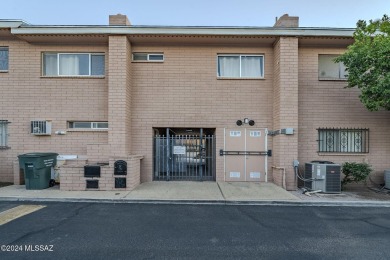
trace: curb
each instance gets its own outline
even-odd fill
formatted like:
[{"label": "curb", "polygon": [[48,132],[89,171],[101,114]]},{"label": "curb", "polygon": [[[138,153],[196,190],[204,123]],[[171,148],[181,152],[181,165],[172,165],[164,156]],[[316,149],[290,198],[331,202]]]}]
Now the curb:
[{"label": "curb", "polygon": [[390,202],[384,201],[319,201],[289,201],[285,200],[259,201],[249,201],[227,200],[153,200],[139,199],[141,200],[119,199],[95,199],[73,198],[66,199],[64,198],[27,198],[5,197],[1,197],[0,202],[48,202],[71,203],[102,203],[125,204],[149,204],[172,205],[215,205],[238,206],[295,206],[306,207],[310,206],[319,207],[386,207],[390,207]]}]

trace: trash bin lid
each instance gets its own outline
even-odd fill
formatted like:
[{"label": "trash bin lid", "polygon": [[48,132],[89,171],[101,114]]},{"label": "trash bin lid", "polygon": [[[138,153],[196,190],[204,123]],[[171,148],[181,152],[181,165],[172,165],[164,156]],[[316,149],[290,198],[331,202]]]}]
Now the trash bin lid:
[{"label": "trash bin lid", "polygon": [[58,154],[56,153],[47,153],[36,152],[32,153],[28,153],[19,155],[18,158],[35,158],[51,156],[58,156]]}]

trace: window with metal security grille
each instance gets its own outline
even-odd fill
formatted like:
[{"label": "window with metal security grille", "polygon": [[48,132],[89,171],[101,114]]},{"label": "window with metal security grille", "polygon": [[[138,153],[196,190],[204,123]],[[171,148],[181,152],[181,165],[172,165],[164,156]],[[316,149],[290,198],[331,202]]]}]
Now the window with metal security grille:
[{"label": "window with metal security grille", "polygon": [[51,135],[51,122],[49,121],[44,121],[38,120],[40,121],[31,121],[31,134],[36,135]]},{"label": "window with metal security grille", "polygon": [[218,61],[217,76],[221,78],[264,78],[264,55],[218,55]]},{"label": "window with metal security grille", "polygon": [[108,129],[108,122],[92,122],[84,121],[82,122],[76,121],[72,122],[68,122],[68,127],[72,129]]},{"label": "window with metal security grille", "polygon": [[133,53],[132,57],[133,59],[133,61],[140,61],[157,62],[163,62],[164,60],[164,54],[160,53]]},{"label": "window with metal security grille", "polygon": [[8,47],[0,47],[0,72],[7,72],[9,69],[9,51]]},{"label": "window with metal security grille", "polygon": [[5,149],[9,148],[8,145],[8,125],[10,122],[6,120],[0,120],[0,149]]},{"label": "window with metal security grille", "polygon": [[43,54],[43,65],[42,72],[43,76],[105,76],[105,55],[102,53],[52,53],[48,52]]},{"label": "window with metal security grille", "polygon": [[318,129],[318,152],[325,153],[369,153],[369,129],[345,129],[323,128]]},{"label": "window with metal security grille", "polygon": [[319,74],[318,76],[320,80],[344,80],[347,78],[347,74],[348,74],[345,67],[343,63],[337,63],[333,60],[339,55],[319,55],[318,60],[318,64]]}]

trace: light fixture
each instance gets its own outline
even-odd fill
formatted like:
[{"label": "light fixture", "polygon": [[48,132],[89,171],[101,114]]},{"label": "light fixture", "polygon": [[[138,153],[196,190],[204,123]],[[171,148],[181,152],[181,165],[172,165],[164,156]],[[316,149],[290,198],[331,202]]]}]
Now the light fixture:
[{"label": "light fixture", "polygon": [[249,118],[244,118],[242,122],[242,120],[237,120],[236,123],[237,126],[241,126],[244,122],[244,124],[249,124],[251,126],[255,125],[255,124],[254,120],[250,120]]}]

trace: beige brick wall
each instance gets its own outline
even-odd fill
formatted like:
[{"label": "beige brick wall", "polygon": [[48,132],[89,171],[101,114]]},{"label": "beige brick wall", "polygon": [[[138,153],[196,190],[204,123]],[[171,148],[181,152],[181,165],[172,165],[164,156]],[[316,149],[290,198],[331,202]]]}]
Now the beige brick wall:
[{"label": "beige brick wall", "polygon": [[[224,181],[224,169],[223,158],[217,152],[224,147],[224,128],[237,128],[235,121],[247,117],[257,122],[254,127],[272,130],[290,127],[296,129],[293,136],[280,135],[268,138],[268,147],[273,150],[273,156],[268,158],[268,179],[282,186],[282,170],[272,170],[272,166],[283,167],[287,170],[287,189],[295,189],[292,161],[298,158],[302,163],[313,160],[329,160],[340,163],[344,161],[365,161],[371,163],[379,180],[384,169],[390,168],[387,157],[390,153],[390,118],[388,112],[368,112],[359,102],[357,89],[344,89],[345,81],[318,81],[318,54],[341,54],[345,49],[330,48],[298,47],[298,39],[293,37],[283,37],[272,47],[239,45],[231,47],[223,45],[152,45],[130,44],[126,36],[110,36],[108,46],[88,45],[67,46],[30,44],[19,41],[0,41],[0,46],[10,46],[10,73],[0,73],[1,98],[0,103],[1,118],[12,122],[9,126],[9,150],[0,150],[0,181],[14,181],[13,164],[18,154],[36,151],[50,151],[62,154],[75,154],[87,156],[90,162],[110,161],[111,166],[104,170],[107,177],[103,177],[104,189],[112,189],[112,159],[141,154],[145,158],[134,163],[140,174],[137,178],[128,180],[128,187],[135,187],[138,183],[152,180],[153,162],[153,128],[216,128],[216,181]],[[45,51],[74,52],[106,52],[106,76],[102,78],[85,78],[41,77],[41,53]],[[317,153],[317,127],[355,127],[370,128],[370,153],[362,155],[326,155]],[[229,79],[217,79],[217,54],[265,54],[265,78],[260,80]],[[30,135],[30,121],[36,119],[52,120],[53,132],[67,129],[66,121],[109,121],[109,131],[68,131],[67,135],[35,136]],[[64,189],[85,189],[85,180],[79,166],[78,170],[71,172],[78,167],[68,167],[68,176],[64,178]],[[140,52],[164,52],[165,62],[131,62],[131,51]]]},{"label": "beige brick wall", "polygon": [[[342,54],[346,49],[328,48],[314,48],[306,47],[299,50],[299,159],[302,164],[314,160],[323,160],[332,161],[336,163],[351,162],[367,162],[373,165],[374,173],[374,179],[379,183],[383,183],[383,171],[390,168],[389,156],[390,152],[390,115],[388,111],[370,112],[365,109],[359,99],[359,90],[354,88],[350,89],[343,88],[348,84],[344,81],[328,81],[318,80],[318,54]],[[339,155],[318,154],[318,133],[316,129],[320,127],[353,128],[369,128],[369,133],[370,137],[369,142],[370,149],[368,154],[355,155],[337,154]]]},{"label": "beige brick wall", "polygon": [[109,134],[110,156],[125,156],[131,153],[131,129],[130,127],[132,110],[131,106],[132,102],[131,97],[132,88],[131,81],[131,46],[126,36],[109,36],[109,57],[108,80],[108,87],[109,91],[108,96],[109,130]]},{"label": "beige brick wall", "polygon": [[[87,155],[87,144],[94,143],[108,143],[107,131],[69,132],[65,135],[55,135],[54,132],[60,130],[67,130],[67,121],[77,120],[98,121],[108,121],[107,78],[49,78],[41,77],[41,53],[46,51],[61,52],[107,52],[107,47],[90,45],[70,46],[29,44],[25,42],[14,40],[16,41],[0,41],[0,46],[9,46],[9,73],[0,73],[0,88],[1,92],[0,105],[0,119],[8,120],[13,123],[8,125],[9,129],[9,145],[12,149],[0,150],[0,180],[13,182],[13,169],[12,162],[16,160],[18,154],[35,151],[40,152],[57,152],[61,154],[70,154]],[[52,120],[52,136],[34,136],[30,134],[30,121],[36,119]]]},{"label": "beige brick wall", "polygon": [[[60,183],[60,189],[68,191],[87,190],[132,190],[136,188],[140,183],[140,163],[142,159],[142,156],[131,156],[127,157],[119,157],[113,158],[109,161],[109,165],[105,165],[100,168],[101,172],[100,177],[84,177],[84,165],[91,163],[88,161],[68,161],[59,169],[61,178]],[[118,160],[123,160],[127,162],[127,175],[114,175],[114,163]],[[126,188],[115,188],[115,178],[126,178]],[[86,180],[98,180],[98,189],[86,189]]]},{"label": "beige brick wall", "polygon": [[[294,135],[284,135],[280,134],[273,137],[273,166],[286,169],[286,177],[285,182],[287,189],[291,190],[295,189],[295,177],[292,165],[293,160],[298,158],[298,137],[297,133],[298,127],[298,39],[294,37],[281,37],[274,47],[275,53],[274,60],[275,68],[274,66],[275,76],[274,86],[273,119],[273,129],[276,130],[283,128],[294,128]],[[284,185],[283,180],[282,171],[274,168],[273,173],[275,179],[275,183],[281,186]]]},{"label": "beige brick wall", "polygon": [[[133,45],[133,52],[163,52],[166,60],[162,63],[132,63],[132,128],[132,151],[136,154],[145,155],[141,165],[142,171],[141,182],[152,181],[153,127],[173,127],[216,128],[216,156],[217,180],[223,180],[224,174],[223,157],[218,155],[219,149],[223,149],[224,139],[223,129],[237,127],[234,122],[247,116],[256,122],[255,127],[272,128],[272,112],[273,48],[255,48],[241,47],[231,48],[220,46],[139,46]],[[265,54],[265,80],[217,80],[217,57],[219,53],[236,53]]]}]

